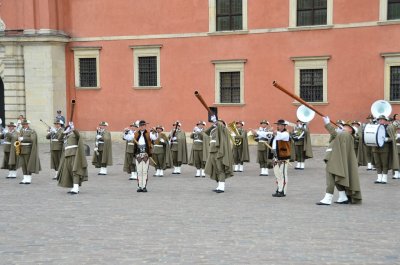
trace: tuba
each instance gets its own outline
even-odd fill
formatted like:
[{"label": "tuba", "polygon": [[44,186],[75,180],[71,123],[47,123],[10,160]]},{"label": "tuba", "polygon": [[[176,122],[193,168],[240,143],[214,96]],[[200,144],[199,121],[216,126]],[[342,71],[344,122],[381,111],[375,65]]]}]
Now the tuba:
[{"label": "tuba", "polygon": [[240,139],[235,139],[234,136],[239,136],[240,134],[236,126],[236,122],[234,121],[227,125],[227,127],[230,132],[230,135],[229,133],[232,143],[236,146],[240,146],[242,144],[242,140]]},{"label": "tuba", "polygon": [[383,115],[387,118],[388,118],[392,111],[392,107],[390,103],[384,100],[376,100],[371,106],[371,112],[374,117],[377,118],[382,115]]}]

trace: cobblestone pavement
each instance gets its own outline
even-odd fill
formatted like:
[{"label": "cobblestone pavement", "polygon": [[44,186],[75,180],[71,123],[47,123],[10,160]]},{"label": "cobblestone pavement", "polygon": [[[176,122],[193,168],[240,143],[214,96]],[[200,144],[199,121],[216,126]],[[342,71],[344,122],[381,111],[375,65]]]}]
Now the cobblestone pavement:
[{"label": "cobblestone pavement", "polygon": [[316,202],[322,199],[325,193],[324,148],[314,148],[315,158],[307,162],[305,171],[289,169],[288,197],[275,199],[271,195],[275,189],[274,175],[260,177],[255,157],[255,147],[251,146],[252,162],[245,164],[245,171],[227,180],[225,193],[217,194],[211,191],[217,184],[208,178],[194,178],[194,168],[183,165],[183,175],[173,175],[167,170],[165,178],[149,177],[148,193],[136,193],[136,182],[128,180],[128,175],[122,171],[124,145],[116,143],[113,147],[114,165],[108,169],[110,175],[100,176],[92,165],[89,169],[89,181],[84,183],[80,195],[68,195],[68,190],[57,186],[55,181],[51,179],[54,173],[50,171],[48,145],[40,144],[40,151],[43,170],[39,175],[34,175],[32,185],[19,185],[21,170],[17,180],[6,179],[7,171],[1,169],[0,188],[0,264],[400,264],[400,205],[400,181],[389,178],[389,185],[373,184],[377,173],[366,171],[364,167],[359,169],[362,187],[363,205],[344,205],[316,206]]}]

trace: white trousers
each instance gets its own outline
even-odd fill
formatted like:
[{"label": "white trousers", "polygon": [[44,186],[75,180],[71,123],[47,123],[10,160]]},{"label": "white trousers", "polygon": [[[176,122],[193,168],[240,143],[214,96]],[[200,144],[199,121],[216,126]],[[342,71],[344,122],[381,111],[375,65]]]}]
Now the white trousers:
[{"label": "white trousers", "polygon": [[139,162],[137,161],[136,160],[137,174],[138,187],[143,188],[145,188],[147,184],[148,175],[149,163],[149,159],[148,158],[146,162],[143,160]]},{"label": "white trousers", "polygon": [[287,171],[288,164],[288,160],[280,160],[282,161],[278,161],[274,164],[273,171],[274,169],[274,174],[276,178],[278,189],[279,192],[284,192],[285,195],[286,193],[288,180]]}]

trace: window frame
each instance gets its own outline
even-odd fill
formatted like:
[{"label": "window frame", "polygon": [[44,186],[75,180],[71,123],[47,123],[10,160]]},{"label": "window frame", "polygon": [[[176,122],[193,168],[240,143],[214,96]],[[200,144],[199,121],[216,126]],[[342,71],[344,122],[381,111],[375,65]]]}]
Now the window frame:
[{"label": "window frame", "polygon": [[[323,83],[322,94],[323,92],[322,98],[323,98],[322,102],[307,102],[313,105],[323,105],[328,104],[328,61],[331,57],[329,54],[324,56],[317,56],[297,57],[293,57],[289,58],[294,62],[294,82],[295,94],[300,97],[300,70],[315,69],[322,69],[323,73]],[[298,101],[294,101],[293,104],[297,105],[300,104]]]},{"label": "window frame", "polygon": [[380,5],[379,10],[379,22],[384,24],[399,23],[400,23],[400,18],[398,19],[392,19],[388,20],[388,1],[390,0],[380,0],[379,5]]},{"label": "window frame", "polygon": [[[75,88],[78,89],[90,90],[91,89],[99,89],[101,88],[100,79],[100,50],[103,48],[99,46],[94,46],[96,47],[72,47],[71,50],[73,51],[74,55],[74,68]],[[96,79],[97,83],[95,87],[84,87],[80,86],[81,82],[80,77],[80,59],[82,59],[83,58],[95,58],[96,60]]]},{"label": "window frame", "polygon": [[[215,101],[214,105],[227,106],[239,106],[245,104],[244,99],[245,82],[244,81],[245,76],[244,74],[245,64],[247,61],[247,59],[237,59],[233,60],[214,60],[210,63],[214,64],[215,74]],[[220,98],[221,92],[220,88],[221,86],[220,73],[224,72],[240,72],[240,101],[237,103],[222,103]]]},{"label": "window frame", "polygon": [[216,1],[218,0],[209,0],[209,33],[220,34],[244,33],[248,32],[248,0],[242,0],[242,29],[240,30],[235,30],[217,31],[216,10],[217,10]]},{"label": "window frame", "polygon": [[329,28],[333,27],[333,0],[327,0],[327,13],[326,24],[320,25],[315,25],[297,26],[297,0],[289,0],[289,29],[292,30],[316,29],[320,29]]},{"label": "window frame", "polygon": [[392,104],[400,104],[400,100],[391,101],[390,98],[390,88],[391,84],[390,81],[391,67],[394,66],[400,66],[400,52],[395,52],[393,53],[382,53],[381,55],[384,59],[384,99]]},{"label": "window frame", "polygon": [[[160,44],[156,44],[158,45],[138,45],[130,46],[130,47],[133,51],[133,63],[134,67],[133,74],[133,88],[138,89],[160,89],[161,87],[161,64],[160,66],[161,61],[160,57],[162,45]],[[157,72],[157,85],[155,86],[140,86],[139,83],[139,57],[156,57],[157,67],[156,66]]]}]

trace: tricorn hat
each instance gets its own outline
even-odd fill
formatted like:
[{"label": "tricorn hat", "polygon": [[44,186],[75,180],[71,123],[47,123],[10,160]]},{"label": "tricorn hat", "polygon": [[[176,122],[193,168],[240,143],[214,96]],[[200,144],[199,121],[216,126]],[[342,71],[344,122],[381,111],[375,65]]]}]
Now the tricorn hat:
[{"label": "tricorn hat", "polygon": [[284,125],[288,125],[287,121],[282,119],[280,119],[275,123],[273,124]]},{"label": "tricorn hat", "polygon": [[30,124],[31,122],[29,120],[25,119],[24,118],[21,122],[22,125],[26,124]]},{"label": "tricorn hat", "polygon": [[158,125],[154,128],[157,129],[162,129],[160,130],[164,131],[164,127],[162,125]]},{"label": "tricorn hat", "polygon": [[261,121],[260,124],[265,124],[269,125],[269,122],[268,121],[264,119],[264,120]]},{"label": "tricorn hat", "polygon": [[6,125],[9,127],[16,127],[16,124],[13,122],[8,122],[10,123]]},{"label": "tricorn hat", "polygon": [[195,124],[198,125],[204,125],[205,127],[206,123],[205,121],[199,121]]}]

